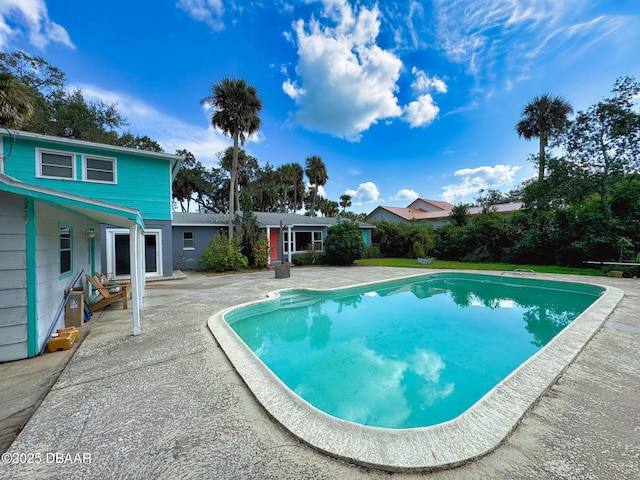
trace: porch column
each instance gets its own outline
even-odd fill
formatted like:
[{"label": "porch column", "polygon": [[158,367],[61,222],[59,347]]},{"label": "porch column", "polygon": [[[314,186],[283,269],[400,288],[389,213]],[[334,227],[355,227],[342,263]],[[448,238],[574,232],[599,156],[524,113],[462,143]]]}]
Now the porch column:
[{"label": "porch column", "polygon": [[143,247],[144,249],[143,233],[139,224],[133,223],[130,229],[130,269],[132,296],[133,334],[138,336],[141,332],[140,321],[140,313],[142,301],[142,292],[144,288],[144,266],[143,262],[144,256]]},{"label": "porch column", "polygon": [[288,262],[291,263],[292,251],[293,240],[292,237],[292,227],[293,226],[289,225],[287,226],[288,232],[288,238],[289,242],[288,251]]},{"label": "porch column", "polygon": [[[271,244],[271,238],[270,233],[271,229],[268,225],[266,228],[266,232],[268,243],[269,248],[271,249],[272,245]],[[271,263],[271,252],[268,256],[268,265],[272,264]]]}]

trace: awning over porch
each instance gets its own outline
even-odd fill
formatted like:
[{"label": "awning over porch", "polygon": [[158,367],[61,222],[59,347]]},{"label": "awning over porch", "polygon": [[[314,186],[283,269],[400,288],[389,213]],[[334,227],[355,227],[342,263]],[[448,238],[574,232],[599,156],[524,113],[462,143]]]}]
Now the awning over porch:
[{"label": "awning over porch", "polygon": [[120,206],[43,187],[27,184],[4,174],[0,174],[0,190],[34,199],[85,217],[99,223],[103,223],[130,229],[130,251],[132,300],[133,332],[134,336],[140,334],[140,314],[144,285],[144,258],[143,245],[144,223],[139,211],[129,208]]}]

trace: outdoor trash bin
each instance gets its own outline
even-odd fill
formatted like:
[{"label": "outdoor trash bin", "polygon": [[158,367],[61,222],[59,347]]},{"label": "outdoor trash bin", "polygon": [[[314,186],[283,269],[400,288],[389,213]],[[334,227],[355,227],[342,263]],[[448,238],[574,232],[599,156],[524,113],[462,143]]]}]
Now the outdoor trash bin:
[{"label": "outdoor trash bin", "polygon": [[78,327],[82,326],[84,318],[84,303],[83,288],[75,288],[70,290],[65,307],[65,327]]}]

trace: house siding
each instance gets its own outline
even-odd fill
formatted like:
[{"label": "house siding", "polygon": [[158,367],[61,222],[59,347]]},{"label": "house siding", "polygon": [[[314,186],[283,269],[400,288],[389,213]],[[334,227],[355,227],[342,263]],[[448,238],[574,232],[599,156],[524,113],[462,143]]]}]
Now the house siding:
[{"label": "house siding", "polygon": [[[24,182],[73,194],[139,210],[144,220],[171,220],[171,173],[168,160],[153,158],[96,148],[89,148],[83,145],[61,144],[17,138],[12,148],[11,159],[5,166],[5,173]],[[74,180],[37,177],[36,149],[74,153],[76,167]],[[116,159],[116,183],[102,183],[82,180],[82,155],[94,155]]]},{"label": "house siding", "polygon": [[[86,230],[92,225],[86,218],[54,207],[41,202],[36,202],[37,231],[36,238],[37,298],[37,339],[38,351],[48,340],[48,334],[53,329],[65,327],[64,309],[64,292],[73,286],[82,287],[88,295],[84,274],[90,274],[92,263],[90,257],[89,240],[86,235]],[[59,249],[59,228],[61,224],[72,227],[72,270],[70,274],[60,276]],[[80,274],[79,282],[74,285],[73,281]],[[61,316],[56,316],[61,310]]]},{"label": "house siding", "polygon": [[27,295],[26,272],[26,252],[25,203],[24,197],[0,191],[0,223],[3,227],[0,231],[0,362],[28,357],[27,337]]},{"label": "house siding", "polygon": [[[174,268],[179,269],[199,269],[198,262],[207,248],[213,236],[220,233],[220,227],[212,226],[174,226],[172,234],[173,236],[173,258]],[[183,245],[183,236],[184,232],[193,232],[194,242],[194,250],[184,250]]]}]

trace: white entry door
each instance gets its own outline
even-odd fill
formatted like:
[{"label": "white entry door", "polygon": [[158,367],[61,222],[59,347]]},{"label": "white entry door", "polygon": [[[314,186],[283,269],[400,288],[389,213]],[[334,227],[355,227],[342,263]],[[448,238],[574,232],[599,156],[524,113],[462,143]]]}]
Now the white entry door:
[{"label": "white entry door", "polygon": [[[128,229],[107,229],[107,237],[106,241],[107,255],[107,275],[111,278],[121,278],[130,276],[130,237]],[[162,276],[161,249],[161,230],[146,230],[144,244],[145,276]]]}]

